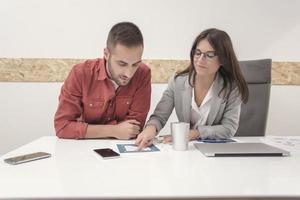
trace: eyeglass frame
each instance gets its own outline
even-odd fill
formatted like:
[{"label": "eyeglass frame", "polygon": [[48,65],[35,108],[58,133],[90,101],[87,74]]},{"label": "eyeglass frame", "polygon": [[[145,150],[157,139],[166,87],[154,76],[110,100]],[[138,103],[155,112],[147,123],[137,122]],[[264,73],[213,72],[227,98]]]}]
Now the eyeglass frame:
[{"label": "eyeglass frame", "polygon": [[[202,54],[204,56],[202,57],[206,60],[213,60],[214,56],[215,57],[219,55],[214,51],[201,52],[200,50],[196,49],[193,51],[193,55],[194,59],[200,59]],[[209,55],[209,53],[213,53],[215,55]],[[198,55],[197,53],[198,51]]]}]

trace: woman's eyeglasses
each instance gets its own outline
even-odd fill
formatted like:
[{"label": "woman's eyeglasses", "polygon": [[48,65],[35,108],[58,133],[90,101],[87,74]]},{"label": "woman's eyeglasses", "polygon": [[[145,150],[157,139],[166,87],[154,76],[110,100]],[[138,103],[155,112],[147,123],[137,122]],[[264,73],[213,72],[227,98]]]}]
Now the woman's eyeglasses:
[{"label": "woman's eyeglasses", "polygon": [[208,60],[212,60],[215,56],[217,56],[216,52],[214,51],[201,52],[200,50],[195,50],[194,53],[194,58],[196,59],[200,59],[202,54],[203,56],[203,58]]}]

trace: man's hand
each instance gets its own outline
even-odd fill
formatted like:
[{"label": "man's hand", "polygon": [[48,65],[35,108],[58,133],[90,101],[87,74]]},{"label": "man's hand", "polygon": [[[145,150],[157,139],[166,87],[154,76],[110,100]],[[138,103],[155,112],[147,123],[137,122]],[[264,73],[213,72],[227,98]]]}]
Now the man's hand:
[{"label": "man's hand", "polygon": [[148,146],[152,145],[154,139],[156,135],[156,127],[153,125],[149,125],[139,134],[135,142],[135,143],[138,147],[138,150],[140,150]]},{"label": "man's hand", "polygon": [[116,125],[117,130],[115,131],[116,133],[115,137],[118,139],[128,139],[135,138],[140,132],[140,128],[139,126],[140,124],[141,123],[133,119],[131,120],[127,120]]}]

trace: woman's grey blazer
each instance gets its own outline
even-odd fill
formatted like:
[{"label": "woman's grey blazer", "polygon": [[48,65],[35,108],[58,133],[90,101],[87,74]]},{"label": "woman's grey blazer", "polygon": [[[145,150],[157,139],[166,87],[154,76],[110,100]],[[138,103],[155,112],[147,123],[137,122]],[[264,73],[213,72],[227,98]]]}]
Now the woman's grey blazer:
[{"label": "woman's grey blazer", "polygon": [[[223,85],[223,81],[222,76],[218,75],[212,89],[213,95],[212,100],[212,106],[210,112],[208,116],[207,122],[205,126],[200,125],[196,127],[200,134],[201,138],[228,138],[234,136],[238,128],[240,114],[241,104],[241,99],[237,87],[232,91],[228,99],[222,98],[222,95],[218,95]],[[170,78],[167,89],[165,90],[161,99],[157,105],[154,112],[150,117],[146,125],[155,125],[158,132],[163,128],[172,112],[174,107],[179,121],[184,122],[190,123],[192,99],[192,91],[193,87],[189,86],[188,75],[179,76],[175,79],[175,75]]]}]

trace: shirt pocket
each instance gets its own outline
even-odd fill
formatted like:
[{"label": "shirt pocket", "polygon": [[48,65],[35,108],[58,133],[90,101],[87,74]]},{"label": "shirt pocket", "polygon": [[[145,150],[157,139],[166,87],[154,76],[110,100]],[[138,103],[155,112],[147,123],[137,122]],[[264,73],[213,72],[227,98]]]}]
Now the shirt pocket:
[{"label": "shirt pocket", "polygon": [[104,101],[97,99],[83,99],[83,117],[85,122],[90,123],[97,123],[100,121],[103,114],[105,110],[105,101]]},{"label": "shirt pocket", "polygon": [[133,98],[129,96],[118,96],[120,97],[116,97],[116,106],[115,115],[118,120],[118,121],[123,120],[126,116],[127,115],[128,115],[131,104],[132,104]]}]

